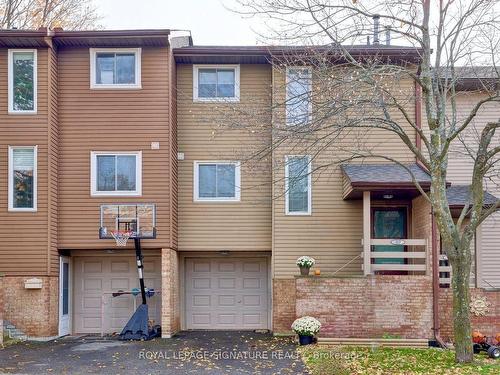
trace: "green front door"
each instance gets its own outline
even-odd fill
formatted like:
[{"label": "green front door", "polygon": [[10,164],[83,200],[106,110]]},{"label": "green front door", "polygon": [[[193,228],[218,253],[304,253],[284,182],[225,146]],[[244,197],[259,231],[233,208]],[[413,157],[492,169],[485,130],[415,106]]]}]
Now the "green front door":
[{"label": "green front door", "polygon": [[[407,218],[407,210],[405,207],[397,208],[387,208],[372,208],[372,218],[373,238],[378,239],[402,239],[406,238]],[[377,245],[373,247],[373,251],[398,252],[396,251],[405,252],[405,245]],[[404,264],[404,258],[375,258],[375,264]]]}]

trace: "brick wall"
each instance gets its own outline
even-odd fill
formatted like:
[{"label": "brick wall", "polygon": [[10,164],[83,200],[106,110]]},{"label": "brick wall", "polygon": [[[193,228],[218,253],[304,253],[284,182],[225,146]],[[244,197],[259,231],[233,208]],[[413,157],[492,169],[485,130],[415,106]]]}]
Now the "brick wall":
[{"label": "brick wall", "polygon": [[426,276],[375,275],[371,277],[334,278],[322,277],[301,277],[296,279],[296,316],[313,316],[320,320],[322,324],[321,337],[380,337],[385,334],[399,335],[403,338],[432,338],[432,285],[431,278]]},{"label": "brick wall", "polygon": [[[490,304],[489,311],[485,316],[475,316],[471,314],[471,317],[473,330],[478,330],[488,336],[496,336],[496,334],[500,333],[500,290],[491,291],[475,288],[471,288],[471,299],[477,296],[485,297]],[[439,297],[441,336],[448,341],[452,341],[453,336],[452,303],[452,288],[441,288]]]},{"label": "brick wall", "polygon": [[58,277],[36,277],[42,280],[42,289],[25,289],[24,284],[25,280],[31,277],[17,277],[5,276],[3,279],[3,293],[4,319],[11,322],[29,336],[40,337],[45,337],[56,336],[58,333],[58,319],[59,315],[58,308]]},{"label": "brick wall", "polygon": [[171,336],[180,330],[179,290],[179,276],[178,272],[179,268],[178,254],[177,251],[170,249],[162,249],[161,261],[162,265],[162,337],[167,338]]},{"label": "brick wall", "polygon": [[296,283],[295,279],[273,279],[273,329],[274,333],[291,333],[291,325],[296,317],[295,305],[296,299]]}]

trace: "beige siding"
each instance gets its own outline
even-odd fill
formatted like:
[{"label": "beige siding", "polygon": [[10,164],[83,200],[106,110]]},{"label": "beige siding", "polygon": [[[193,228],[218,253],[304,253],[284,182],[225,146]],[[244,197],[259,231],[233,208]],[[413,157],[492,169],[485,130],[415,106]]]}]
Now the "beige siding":
[{"label": "beige siding", "polygon": [[[99,208],[102,203],[155,203],[157,207],[157,219],[158,239],[143,242],[145,247],[170,247],[170,163],[171,151],[169,84],[169,52],[167,48],[142,48],[142,90],[90,90],[89,65],[89,48],[64,48],[59,51],[59,121],[60,125],[58,221],[59,225],[59,249],[79,249],[102,248],[114,245],[111,241],[98,240]],[[91,151],[142,151],[142,197],[90,197],[90,155]],[[160,142],[160,150],[151,150],[152,141]]]},{"label": "beige siding", "polygon": [[[478,285],[482,287],[500,287],[500,214],[496,213],[486,220],[482,225],[480,239],[478,239],[478,262],[477,269],[479,270],[478,279]],[[448,180],[453,184],[470,184],[472,179],[473,161],[465,152],[462,142],[456,141],[451,150],[448,169]],[[477,136],[488,122],[493,122],[498,121],[500,114],[498,103],[488,103],[479,111],[475,119],[470,126],[464,133],[464,137],[468,146],[474,148],[477,144]],[[465,92],[458,95],[457,101],[458,119],[463,120],[477,102],[485,97],[485,94]],[[500,197],[500,180],[498,176],[499,165],[495,170],[496,175],[492,181],[486,181],[486,186],[487,190],[498,197]],[[496,138],[494,142],[498,142],[500,138]]]},{"label": "beige siding", "polygon": [[[268,65],[241,65],[241,100],[239,104],[194,103],[192,98],[193,86],[192,65],[177,65],[178,106],[178,148],[185,156],[185,160],[179,162],[178,214],[179,222],[179,250],[189,251],[222,250],[254,251],[271,250],[271,224],[270,165],[269,161],[254,163],[241,163],[241,201],[228,203],[200,202],[193,202],[193,161],[222,160],[241,160],[248,150],[259,145],[262,139],[248,131],[240,130],[219,131],[218,126],[228,119],[234,109],[249,113],[255,110],[270,108],[269,88],[271,83],[271,71]],[[263,117],[262,127],[270,127],[270,118]]]},{"label": "beige siding", "polygon": [[[273,262],[274,276],[278,278],[286,278],[298,273],[295,261],[299,256],[306,255],[314,257],[317,262],[315,267],[320,269],[324,273],[343,275],[361,274],[362,230],[362,200],[346,201],[342,199],[344,182],[339,166],[330,164],[347,156],[333,146],[325,148],[312,162],[312,214],[308,216],[285,216],[285,204],[283,195],[284,159],[285,155],[310,155],[319,149],[301,142],[298,146],[284,145],[274,152],[274,164],[281,164],[282,168],[274,168],[273,180],[282,182],[275,185],[273,208],[274,215],[273,248]],[[412,163],[415,159],[398,137],[389,135],[386,131],[368,131],[364,129],[358,133],[343,139],[343,148],[351,147],[354,151],[359,143],[377,153],[393,157],[405,163]],[[273,78],[274,86],[274,100],[278,105],[284,101],[284,73],[275,69]],[[402,95],[406,95],[409,104],[407,109],[410,116],[414,116],[413,93],[413,84],[409,81],[402,83]],[[276,110],[274,116],[275,125],[283,124],[284,120],[283,110]],[[415,133],[409,126],[407,131],[411,138],[415,139]],[[400,123],[404,123],[402,117],[395,115]],[[318,90],[315,86],[313,77],[313,90]],[[329,165],[326,169],[317,169]]]},{"label": "beige siding", "polygon": [[[36,115],[8,115],[8,87],[7,72],[8,50],[0,47],[0,229],[1,236],[0,245],[0,272],[10,275],[46,275],[50,268],[48,244],[51,240],[48,235],[48,212],[49,183],[54,181],[48,181],[48,118],[49,114],[48,103],[49,84],[48,79],[49,61],[47,49],[39,49],[37,54],[38,60],[37,68],[38,78],[38,110]],[[8,212],[8,146],[38,146],[38,212]]]}]

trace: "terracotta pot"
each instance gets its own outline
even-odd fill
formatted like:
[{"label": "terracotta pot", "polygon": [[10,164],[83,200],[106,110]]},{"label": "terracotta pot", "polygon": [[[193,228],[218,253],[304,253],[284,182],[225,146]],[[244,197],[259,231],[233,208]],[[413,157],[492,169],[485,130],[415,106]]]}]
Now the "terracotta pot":
[{"label": "terracotta pot", "polygon": [[299,267],[301,275],[309,275],[310,268],[308,267]]}]

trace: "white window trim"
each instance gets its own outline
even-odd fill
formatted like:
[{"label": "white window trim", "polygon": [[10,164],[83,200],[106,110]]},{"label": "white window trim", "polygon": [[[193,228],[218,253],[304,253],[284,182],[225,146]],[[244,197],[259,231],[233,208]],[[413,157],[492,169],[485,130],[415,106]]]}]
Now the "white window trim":
[{"label": "white window trim", "polygon": [[[289,74],[289,70],[294,69],[307,69],[310,79],[310,91],[311,93],[313,88],[312,75],[312,67],[310,66],[287,66],[286,69],[286,74],[285,101],[286,99],[285,106],[285,121],[286,125],[290,126],[294,126],[295,124],[288,122],[286,106],[287,106],[290,99],[288,96],[288,85],[290,81]],[[313,101],[309,100],[308,113],[309,111],[308,122],[308,123],[312,122],[312,102]]]},{"label": "white window trim", "polygon": [[[306,216],[312,214],[312,166],[311,157],[307,155],[289,155],[285,157],[285,214],[291,216]],[[304,157],[308,159],[308,194],[308,211],[298,211],[290,212],[289,209],[289,159],[296,158],[304,158]]]},{"label": "white window trim", "polygon": [[[93,89],[142,89],[141,72],[141,62],[142,48],[89,48],[90,56],[90,88]],[[135,78],[136,82],[133,84],[96,84],[96,59],[97,53],[135,53]]]},{"label": "white window trim", "polygon": [[[193,102],[240,102],[240,65],[238,64],[195,64],[193,67]],[[235,69],[235,97],[227,97],[221,98],[217,97],[205,98],[198,97],[198,73],[199,69]]]},{"label": "white window trim", "polygon": [[[142,151],[91,151],[91,196],[99,197],[100,196],[124,196],[137,197],[142,195]],[[132,191],[97,191],[97,156],[103,156],[101,155],[114,156],[120,155],[131,156],[136,156],[136,190]]]},{"label": "white window trim", "polygon": [[[8,149],[8,211],[17,212],[37,212],[37,156],[38,146],[9,146]],[[14,168],[13,151],[16,149],[32,149],[34,153],[33,158],[33,208],[18,208],[14,207],[14,175],[13,177]]]},{"label": "white window trim", "polygon": [[[219,161],[194,161],[193,165],[194,167],[194,175],[193,182],[194,180],[193,193],[193,202],[240,202],[241,198],[241,166],[239,161]],[[207,164],[220,164],[235,165],[235,197],[229,198],[222,198],[218,197],[214,198],[199,197],[199,166]]]},{"label": "white window trim", "polygon": [[[37,49],[9,49],[8,52],[8,113],[18,115],[30,115],[37,114]],[[33,53],[33,70],[33,87],[34,103],[33,110],[14,110],[14,95],[13,86],[14,82],[13,69],[13,54],[18,52],[23,53],[29,52]]]}]

